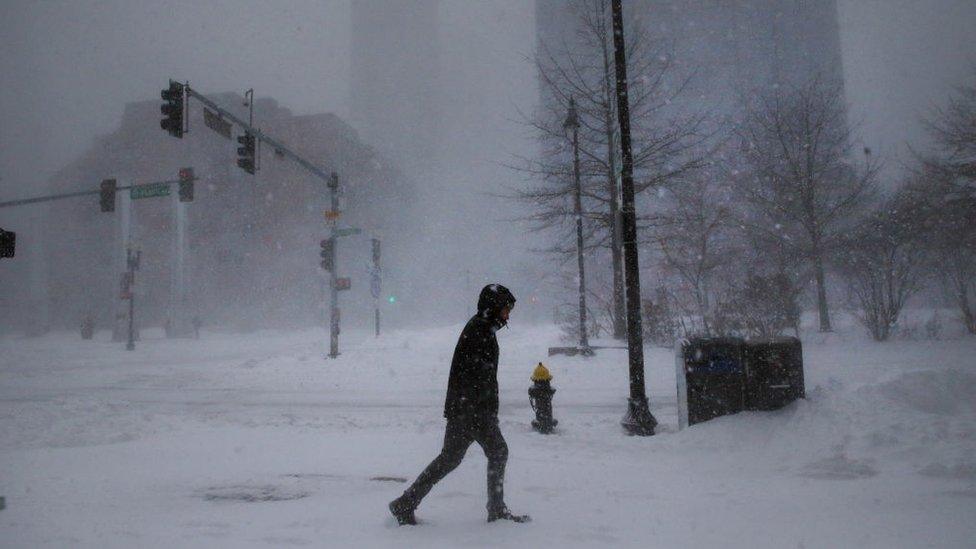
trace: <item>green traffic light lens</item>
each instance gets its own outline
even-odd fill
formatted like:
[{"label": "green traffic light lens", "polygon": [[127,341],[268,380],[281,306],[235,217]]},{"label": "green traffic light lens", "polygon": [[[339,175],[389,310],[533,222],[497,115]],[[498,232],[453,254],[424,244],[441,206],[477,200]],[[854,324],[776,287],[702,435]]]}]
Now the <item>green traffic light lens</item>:
[{"label": "green traffic light lens", "polygon": [[394,296],[389,296],[388,300],[391,304],[396,302],[396,297]]}]

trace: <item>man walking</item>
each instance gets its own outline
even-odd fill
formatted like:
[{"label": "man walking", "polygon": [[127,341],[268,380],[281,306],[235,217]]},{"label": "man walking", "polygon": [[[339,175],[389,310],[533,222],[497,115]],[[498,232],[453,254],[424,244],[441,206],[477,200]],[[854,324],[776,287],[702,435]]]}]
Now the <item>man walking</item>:
[{"label": "man walking", "polygon": [[443,449],[402,495],[389,504],[390,510],[400,525],[416,524],[414,511],[433,486],[459,465],[471,443],[476,441],[482,447],[488,460],[487,473],[488,521],[509,520],[516,522],[528,522],[529,516],[512,514],[505,505],[503,487],[508,448],[498,426],[498,393],[497,372],[499,351],[495,332],[506,325],[516,299],[508,289],[498,284],[490,284],[482,290],[478,301],[477,314],[468,321],[461,334],[453,356],[448,384],[444,415],[447,420]]}]

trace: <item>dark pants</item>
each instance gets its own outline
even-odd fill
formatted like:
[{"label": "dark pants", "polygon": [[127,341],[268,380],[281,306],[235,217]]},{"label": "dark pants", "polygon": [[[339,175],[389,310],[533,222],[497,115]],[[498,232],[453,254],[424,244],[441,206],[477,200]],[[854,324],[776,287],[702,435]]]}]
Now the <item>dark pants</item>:
[{"label": "dark pants", "polygon": [[432,487],[460,464],[471,442],[478,442],[487,456],[487,479],[488,511],[499,510],[505,508],[503,487],[504,473],[508,455],[508,448],[499,428],[496,417],[486,421],[474,422],[467,418],[448,418],[444,440],[444,444],[440,454],[427,467],[404,493],[399,502],[404,508],[415,509],[429,492]]}]

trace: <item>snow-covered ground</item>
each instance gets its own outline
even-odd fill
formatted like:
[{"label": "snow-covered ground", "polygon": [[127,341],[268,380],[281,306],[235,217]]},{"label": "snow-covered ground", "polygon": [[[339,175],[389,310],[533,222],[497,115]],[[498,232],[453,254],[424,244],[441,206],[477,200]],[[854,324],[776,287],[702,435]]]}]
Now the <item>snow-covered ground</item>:
[{"label": "snow-covered ground", "polygon": [[[825,336],[810,332],[804,339],[808,398],[778,412],[738,414],[677,431],[673,354],[659,348],[646,351],[651,408],[661,424],[657,437],[626,437],[619,428],[628,390],[625,351],[608,350],[593,359],[545,357],[547,345],[559,344],[555,328],[522,326],[516,321],[500,334],[501,424],[511,450],[505,491],[510,508],[533,515],[530,525],[485,523],[485,458],[475,444],[463,464],[432,492],[418,512],[420,527],[396,527],[385,506],[405,485],[373,477],[414,477],[438,453],[443,433],[442,406],[450,355],[460,327],[392,332],[376,341],[366,333],[343,333],[343,353],[338,360],[323,360],[325,335],[319,330],[238,335],[209,332],[200,340],[163,340],[161,333],[147,331],[135,352],[126,352],[101,332],[95,342],[83,342],[74,334],[57,334],[38,339],[0,338],[0,494],[7,502],[0,514],[0,547],[229,547],[306,545],[316,547],[595,547],[975,547],[976,541],[976,338],[871,344],[854,328]],[[531,431],[527,391],[531,370],[540,359],[553,371],[559,434],[545,437]]]}]

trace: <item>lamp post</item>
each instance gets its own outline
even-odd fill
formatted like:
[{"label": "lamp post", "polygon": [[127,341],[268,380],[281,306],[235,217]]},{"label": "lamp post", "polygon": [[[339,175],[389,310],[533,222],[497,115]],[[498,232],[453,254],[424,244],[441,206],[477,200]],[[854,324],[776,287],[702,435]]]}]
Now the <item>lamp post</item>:
[{"label": "lamp post", "polygon": [[564,130],[572,130],[573,160],[573,166],[575,185],[574,208],[576,219],[577,245],[577,251],[579,275],[579,326],[580,338],[579,343],[580,353],[585,356],[593,356],[593,350],[589,347],[586,325],[585,279],[583,245],[584,247],[582,222],[581,183],[580,172],[578,131],[580,126],[578,114],[574,99],[570,98],[568,113],[563,125]]},{"label": "lamp post", "polygon": [[243,105],[249,107],[249,126],[253,126],[253,97],[254,89],[252,88],[244,92],[245,99]]},{"label": "lamp post", "polygon": [[622,0],[611,0],[616,86],[616,93],[622,164],[621,182],[622,198],[621,210],[622,216],[625,269],[626,303],[628,322],[628,348],[630,383],[630,394],[627,413],[623,419],[622,426],[630,435],[653,436],[657,421],[650,412],[645,388],[642,325],[640,307],[640,288],[636,224],[635,193],[633,179],[633,160],[631,148],[627,72],[622,9]]}]

